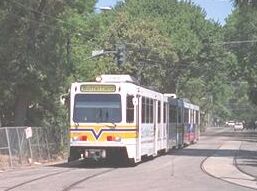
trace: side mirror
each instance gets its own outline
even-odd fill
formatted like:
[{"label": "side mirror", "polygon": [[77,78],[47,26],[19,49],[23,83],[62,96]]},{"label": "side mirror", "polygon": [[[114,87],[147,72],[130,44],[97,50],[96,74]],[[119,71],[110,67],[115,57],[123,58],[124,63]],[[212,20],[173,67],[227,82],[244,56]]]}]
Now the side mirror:
[{"label": "side mirror", "polygon": [[60,103],[63,105],[68,106],[69,105],[70,95],[71,94],[64,94],[60,96]]},{"label": "side mirror", "polygon": [[65,95],[61,95],[60,98],[60,103],[63,105],[65,105],[65,99],[66,101]]}]

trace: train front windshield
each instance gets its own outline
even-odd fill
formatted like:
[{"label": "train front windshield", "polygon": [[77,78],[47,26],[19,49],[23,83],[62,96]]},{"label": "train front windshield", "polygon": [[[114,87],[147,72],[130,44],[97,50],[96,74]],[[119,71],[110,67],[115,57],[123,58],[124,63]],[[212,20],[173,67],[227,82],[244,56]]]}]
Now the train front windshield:
[{"label": "train front windshield", "polygon": [[121,122],[121,96],[118,94],[77,94],[76,96],[75,94],[74,110],[73,117],[73,121],[77,123],[112,123]]}]

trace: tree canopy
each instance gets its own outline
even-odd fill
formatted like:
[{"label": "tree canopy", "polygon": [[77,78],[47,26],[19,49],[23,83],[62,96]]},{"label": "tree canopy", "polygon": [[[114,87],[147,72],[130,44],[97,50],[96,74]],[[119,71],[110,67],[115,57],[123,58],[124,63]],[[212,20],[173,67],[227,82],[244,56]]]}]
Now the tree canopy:
[{"label": "tree canopy", "polygon": [[[226,46],[229,51],[235,55],[237,62],[235,62],[230,66],[230,70],[229,74],[231,81],[235,83],[237,87],[241,83],[245,84],[245,88],[243,91],[236,88],[234,90],[241,92],[245,92],[245,95],[242,95],[238,98],[244,99],[244,105],[238,108],[244,108],[256,112],[252,112],[252,118],[256,121],[257,89],[257,75],[256,71],[257,67],[256,57],[257,43],[257,38],[256,34],[257,30],[256,26],[257,24],[257,12],[256,1],[246,1],[235,1],[235,9],[231,15],[230,15],[224,28],[225,34],[225,41],[231,43],[227,43]],[[240,99],[236,99],[239,101],[233,104],[243,105],[240,103]],[[242,115],[244,115],[244,110],[241,111]]]},{"label": "tree canopy", "polygon": [[[61,94],[67,93],[70,83],[76,81],[89,81],[94,79],[97,75],[105,73],[122,74],[130,74],[139,79],[142,85],[150,86],[164,93],[175,93],[180,97],[187,97],[193,102],[200,105],[203,113],[211,112],[218,118],[223,119],[235,117],[239,113],[234,108],[236,103],[242,108],[250,108],[253,112],[257,110],[250,102],[257,104],[256,97],[257,78],[256,71],[256,14],[256,6],[247,1],[235,1],[235,9],[224,27],[211,20],[206,20],[206,12],[200,7],[189,1],[165,0],[161,1],[149,0],[127,0],[119,3],[110,11],[99,12],[95,10],[95,0],[41,0],[37,1],[29,0],[1,0],[0,5],[0,119],[3,126],[19,125],[54,126],[64,129],[67,118],[67,111],[59,103],[59,98]],[[110,54],[101,57],[91,58],[92,50],[116,50],[119,45],[124,45],[126,52],[126,59],[124,65],[117,65],[115,54]],[[225,44],[224,42],[250,40],[250,43],[232,44]],[[242,83],[238,89],[235,83]]]}]

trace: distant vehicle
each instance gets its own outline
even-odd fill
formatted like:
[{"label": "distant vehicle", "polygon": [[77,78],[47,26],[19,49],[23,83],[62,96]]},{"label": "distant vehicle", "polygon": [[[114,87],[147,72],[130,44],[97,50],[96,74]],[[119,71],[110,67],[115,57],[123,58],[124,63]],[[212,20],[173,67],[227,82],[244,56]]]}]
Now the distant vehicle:
[{"label": "distant vehicle", "polygon": [[226,124],[227,127],[234,127],[235,123],[234,121],[227,121]]},{"label": "distant vehicle", "polygon": [[241,122],[236,122],[234,125],[234,131],[241,130],[241,132],[244,128],[243,123]]}]

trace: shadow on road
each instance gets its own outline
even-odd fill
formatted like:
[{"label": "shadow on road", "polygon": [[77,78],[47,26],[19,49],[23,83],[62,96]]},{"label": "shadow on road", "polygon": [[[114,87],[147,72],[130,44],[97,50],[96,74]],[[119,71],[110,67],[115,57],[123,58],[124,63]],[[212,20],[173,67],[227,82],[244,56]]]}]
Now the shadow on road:
[{"label": "shadow on road", "polygon": [[59,163],[60,164],[49,165],[49,167],[53,167],[68,168],[85,168],[89,169],[102,168],[123,168],[132,167],[132,166],[126,163],[117,162],[99,161],[94,161],[78,160],[76,161]]},{"label": "shadow on road", "polygon": [[[248,165],[257,166],[257,152],[253,151],[243,150],[238,151],[234,150],[224,149],[199,149],[195,148],[185,147],[186,148],[175,150],[177,149],[173,149],[168,152],[168,155],[178,156],[201,157],[211,157],[209,156],[218,157],[235,157],[239,160],[240,159],[250,159],[253,160],[248,163],[244,163],[243,165]],[[118,159],[112,162],[104,161],[88,161],[86,160],[69,162],[58,163],[60,164],[49,165],[50,167],[71,168],[93,168],[91,169],[98,168],[126,168],[132,166],[126,163],[121,163]],[[208,131],[201,134],[206,137],[218,137],[231,138],[236,141],[245,141],[254,143],[257,142],[257,132],[253,131],[246,131],[248,130],[234,132],[232,129],[225,129],[226,131],[222,131],[220,132],[215,130]],[[143,162],[148,162],[146,161],[152,159],[144,159]]]},{"label": "shadow on road", "polygon": [[[191,156],[200,157],[198,156],[207,157],[211,156],[214,157],[233,157],[236,155],[238,155],[238,152],[234,150],[224,149],[201,149],[187,148],[183,148],[185,149],[177,150],[172,150],[168,153],[171,155],[178,156]],[[249,151],[243,150],[239,152],[240,159],[242,157],[249,158],[249,156],[256,156],[256,160],[257,158],[257,152],[253,151]]]},{"label": "shadow on road", "polygon": [[249,130],[251,131],[247,130],[242,130],[244,131],[236,131],[220,132],[209,132],[209,131],[202,133],[203,136],[214,137],[225,137],[234,138],[235,140],[242,141],[246,141],[257,142],[257,132],[255,131]]}]

